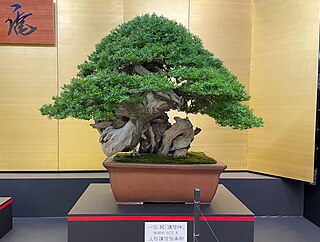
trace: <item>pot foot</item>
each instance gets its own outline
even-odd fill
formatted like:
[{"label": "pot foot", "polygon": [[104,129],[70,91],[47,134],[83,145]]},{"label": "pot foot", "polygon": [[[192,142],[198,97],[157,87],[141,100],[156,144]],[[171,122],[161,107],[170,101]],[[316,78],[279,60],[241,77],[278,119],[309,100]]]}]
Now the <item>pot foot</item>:
[{"label": "pot foot", "polygon": [[[209,205],[212,203],[206,202],[200,202],[201,205]],[[185,202],[185,204],[189,205],[193,205],[195,203],[193,202]]]},{"label": "pot foot", "polygon": [[117,205],[141,205],[144,203],[142,202],[116,202]]}]

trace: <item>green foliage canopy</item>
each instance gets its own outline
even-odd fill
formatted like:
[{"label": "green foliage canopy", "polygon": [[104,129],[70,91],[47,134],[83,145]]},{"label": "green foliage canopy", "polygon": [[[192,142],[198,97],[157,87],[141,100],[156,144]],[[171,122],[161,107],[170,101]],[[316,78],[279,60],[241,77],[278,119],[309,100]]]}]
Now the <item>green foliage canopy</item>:
[{"label": "green foliage canopy", "polygon": [[[141,102],[148,92],[162,92],[166,93],[173,90],[180,96],[184,97],[187,104],[181,110],[190,113],[199,113],[206,114],[215,119],[217,123],[223,126],[229,126],[235,129],[244,129],[263,126],[263,120],[255,116],[250,108],[240,102],[249,100],[244,87],[233,74],[224,67],[221,61],[204,48],[200,38],[192,34],[182,25],[163,17],[148,14],[134,18],[128,22],[120,25],[96,45],[96,50],[88,56],[88,60],[78,66],[79,72],[70,84],[63,85],[61,95],[53,97],[53,103],[43,105],[40,109],[41,115],[46,115],[50,118],[63,119],[69,117],[87,120],[91,119],[100,120],[114,120],[116,110],[122,105],[129,102]],[[142,66],[151,71],[145,75],[139,75],[133,71],[136,66]],[[151,68],[155,66],[163,70],[165,74],[155,71]]]}]

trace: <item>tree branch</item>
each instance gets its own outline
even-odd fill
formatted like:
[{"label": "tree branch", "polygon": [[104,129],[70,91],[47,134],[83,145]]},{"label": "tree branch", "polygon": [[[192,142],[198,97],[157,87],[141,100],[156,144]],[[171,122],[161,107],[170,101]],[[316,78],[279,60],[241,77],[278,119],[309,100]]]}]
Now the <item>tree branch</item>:
[{"label": "tree branch", "polygon": [[136,73],[143,76],[144,75],[151,73],[150,72],[150,71],[146,69],[146,68],[141,65],[137,66],[133,66],[135,67],[133,68]]},{"label": "tree branch", "polygon": [[95,124],[90,124],[91,127],[97,129],[97,130],[101,135],[103,131],[103,130],[108,127],[112,125],[112,122],[107,120],[102,121],[100,122],[96,120],[94,120],[95,122]]}]

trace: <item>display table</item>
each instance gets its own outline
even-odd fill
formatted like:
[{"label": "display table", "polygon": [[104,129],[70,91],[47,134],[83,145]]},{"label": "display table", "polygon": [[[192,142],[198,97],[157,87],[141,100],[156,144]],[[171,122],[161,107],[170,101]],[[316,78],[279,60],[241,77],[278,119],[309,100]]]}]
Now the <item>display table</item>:
[{"label": "display table", "polygon": [[[117,205],[113,197],[109,184],[91,184],[86,190],[68,214],[68,242],[138,242],[161,241],[179,241],[184,242],[181,237],[160,236],[153,238],[146,234],[146,225],[150,226],[150,222],[159,222],[164,225],[173,224],[172,222],[186,222],[187,232],[187,241],[192,242],[193,212],[194,207],[193,204],[165,204],[151,203],[140,205]],[[249,242],[254,240],[254,214],[247,208],[228,190],[223,185],[219,185],[217,192],[214,199],[211,204],[205,205],[201,205],[202,216],[200,219],[200,236],[198,241],[203,242],[216,241],[212,231],[213,231],[220,242],[228,242],[232,241],[243,242]]]},{"label": "display table", "polygon": [[11,197],[0,197],[0,239],[8,232],[12,229],[12,201]]}]

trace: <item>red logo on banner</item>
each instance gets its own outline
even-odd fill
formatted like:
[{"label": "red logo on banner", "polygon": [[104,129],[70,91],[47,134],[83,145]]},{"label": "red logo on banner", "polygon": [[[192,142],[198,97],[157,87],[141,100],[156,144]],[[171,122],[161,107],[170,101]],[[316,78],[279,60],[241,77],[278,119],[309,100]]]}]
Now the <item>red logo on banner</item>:
[{"label": "red logo on banner", "polygon": [[52,0],[0,0],[0,44],[51,44],[55,44],[54,25],[53,4]]}]

